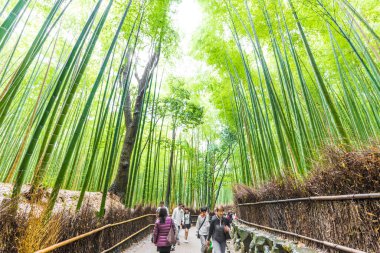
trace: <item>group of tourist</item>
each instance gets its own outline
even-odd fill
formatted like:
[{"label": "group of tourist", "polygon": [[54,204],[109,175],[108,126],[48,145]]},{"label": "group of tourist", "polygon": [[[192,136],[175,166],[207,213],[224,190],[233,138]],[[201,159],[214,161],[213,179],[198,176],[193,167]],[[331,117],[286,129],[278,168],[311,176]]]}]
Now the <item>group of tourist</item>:
[{"label": "group of tourist", "polygon": [[[175,250],[175,246],[180,244],[179,233],[181,229],[185,229],[185,238],[184,242],[188,243],[189,230],[191,226],[191,217],[190,210],[180,203],[173,211],[170,218],[168,209],[162,201],[157,209],[157,218],[153,232],[152,241],[157,247],[157,251],[163,253],[167,253]],[[230,224],[232,220],[232,213],[230,210],[227,215],[224,215],[224,206],[218,206],[214,209],[214,213],[210,213],[207,207],[202,207],[196,222],[196,234],[198,239],[200,239],[201,249],[201,253],[206,253],[210,252],[217,253],[225,253],[226,249],[226,243],[229,238]],[[170,239],[175,237],[175,239]]]}]

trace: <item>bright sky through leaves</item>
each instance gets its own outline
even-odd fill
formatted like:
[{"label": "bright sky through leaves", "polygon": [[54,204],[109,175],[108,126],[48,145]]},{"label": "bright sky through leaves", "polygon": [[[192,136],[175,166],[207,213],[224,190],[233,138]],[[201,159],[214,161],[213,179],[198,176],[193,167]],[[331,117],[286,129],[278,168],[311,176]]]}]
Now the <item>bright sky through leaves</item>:
[{"label": "bright sky through leaves", "polygon": [[172,6],[173,11],[172,18],[174,26],[179,34],[180,41],[179,42],[179,50],[180,54],[176,60],[175,58],[174,66],[168,71],[173,75],[187,77],[191,77],[206,67],[204,63],[196,60],[192,57],[190,55],[192,44],[192,38],[197,29],[199,29],[202,23],[204,14],[202,13],[202,9],[197,0],[183,0],[178,4]]}]

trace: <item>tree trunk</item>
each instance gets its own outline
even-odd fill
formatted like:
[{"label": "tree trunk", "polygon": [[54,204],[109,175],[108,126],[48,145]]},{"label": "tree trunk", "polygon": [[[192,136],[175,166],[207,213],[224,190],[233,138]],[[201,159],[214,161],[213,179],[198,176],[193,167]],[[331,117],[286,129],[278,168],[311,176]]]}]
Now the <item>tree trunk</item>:
[{"label": "tree trunk", "polygon": [[141,79],[136,76],[138,83],[138,92],[135,103],[133,116],[132,118],[132,113],[130,93],[128,92],[124,108],[124,112],[126,128],[126,133],[124,139],[119,165],[116,177],[114,181],[108,191],[114,194],[123,199],[125,194],[129,178],[128,177],[130,166],[130,162],[136,138],[139,127],[139,123],[141,115],[141,111],[143,106],[143,100],[144,96],[149,84],[154,69],[158,63],[159,53],[155,52],[151,57],[144,70],[143,75]]},{"label": "tree trunk", "polygon": [[172,135],[172,141],[170,157],[169,165],[168,170],[168,174],[167,187],[165,203],[168,208],[170,203],[171,183],[172,175],[172,171],[174,156],[176,136],[176,129],[175,124],[173,124]]}]

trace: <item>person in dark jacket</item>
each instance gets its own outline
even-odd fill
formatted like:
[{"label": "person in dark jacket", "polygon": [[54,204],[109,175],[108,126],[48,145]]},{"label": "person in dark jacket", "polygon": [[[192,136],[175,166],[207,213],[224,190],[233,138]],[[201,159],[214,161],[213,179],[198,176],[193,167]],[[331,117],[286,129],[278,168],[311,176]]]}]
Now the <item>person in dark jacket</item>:
[{"label": "person in dark jacket", "polygon": [[226,249],[227,232],[228,234],[230,230],[230,222],[224,217],[223,216],[224,210],[223,206],[218,206],[216,210],[216,214],[214,219],[213,217],[210,223],[210,227],[208,237],[206,243],[208,246],[210,243],[210,239],[212,239],[213,251],[215,253],[225,253]]},{"label": "person in dark jacket", "polygon": [[157,251],[163,253],[169,253],[171,250],[171,245],[167,239],[167,237],[169,233],[171,226],[176,231],[176,227],[174,222],[170,216],[168,216],[168,213],[166,208],[160,208],[159,212],[159,216],[155,223],[155,225],[153,233],[153,241],[157,247]]},{"label": "person in dark jacket", "polygon": [[226,217],[228,219],[231,224],[233,220],[233,214],[232,210],[229,210]]}]

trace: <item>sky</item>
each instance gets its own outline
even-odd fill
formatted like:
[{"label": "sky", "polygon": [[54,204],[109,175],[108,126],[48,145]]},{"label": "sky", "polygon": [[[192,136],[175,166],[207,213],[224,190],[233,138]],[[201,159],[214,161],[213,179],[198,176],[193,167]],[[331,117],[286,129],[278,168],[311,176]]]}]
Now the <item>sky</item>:
[{"label": "sky", "polygon": [[184,52],[188,53],[191,45],[191,38],[194,33],[201,24],[203,20],[203,13],[201,7],[197,1],[198,0],[182,0],[180,3],[173,6],[174,14],[172,14],[172,18],[173,22],[179,33],[181,39],[180,46]]},{"label": "sky", "polygon": [[[174,61],[173,66],[166,66],[164,75],[168,76],[171,75],[190,79],[197,79],[199,76],[212,75],[213,70],[211,66],[207,65],[205,62],[196,60],[191,56],[192,44],[192,38],[193,36],[201,26],[204,21],[206,15],[203,11],[201,6],[197,0],[183,0],[178,4],[174,4],[172,7],[172,16],[171,16],[173,24],[179,35],[179,49],[180,55]],[[210,102],[210,94],[204,92],[200,98],[199,98],[202,105],[206,107],[206,120],[210,125],[214,123],[213,128],[221,128],[221,124],[219,118],[219,114],[217,110]],[[208,144],[204,141],[204,150]]]},{"label": "sky", "polygon": [[[174,54],[170,59],[160,59],[159,72],[161,72],[163,67],[163,80],[171,76],[180,77],[191,79],[205,71],[211,70],[211,67],[207,66],[204,62],[196,60],[191,56],[192,42],[192,38],[195,33],[201,26],[204,18],[204,14],[200,5],[197,0],[182,0],[178,3],[171,4],[171,14],[172,23],[179,36],[178,47],[178,54]],[[149,59],[149,50],[140,52],[141,62],[136,70],[141,73],[145,66],[146,59]]]},{"label": "sky", "polygon": [[175,61],[174,65],[168,70],[169,74],[177,76],[181,76],[187,78],[195,77],[194,76],[195,73],[199,73],[203,70],[208,69],[204,62],[198,61],[191,57],[190,53],[192,45],[191,43],[192,37],[194,34],[200,27],[204,18],[204,14],[201,7],[197,1],[198,0],[183,0],[178,4],[172,5],[173,11],[172,18],[174,26],[177,30],[179,34],[180,41],[179,42],[179,52],[182,54]]}]

